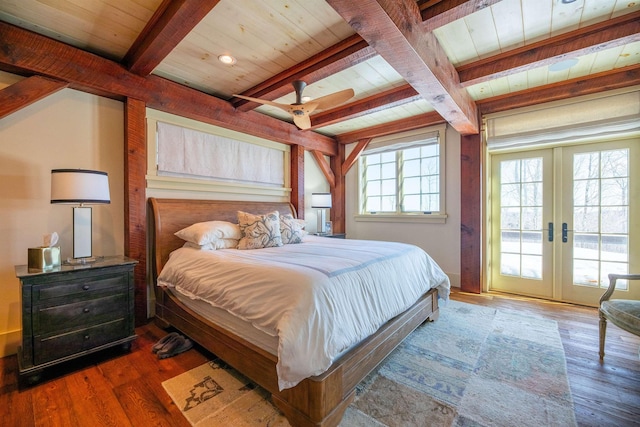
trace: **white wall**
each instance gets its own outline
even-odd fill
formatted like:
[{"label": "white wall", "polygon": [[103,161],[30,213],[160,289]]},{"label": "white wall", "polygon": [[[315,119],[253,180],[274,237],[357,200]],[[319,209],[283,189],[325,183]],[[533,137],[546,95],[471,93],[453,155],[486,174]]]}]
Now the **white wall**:
[{"label": "white wall", "polygon": [[[64,89],[0,120],[0,231],[2,238],[0,252],[0,357],[14,353],[20,341],[21,315],[19,281],[15,276],[14,265],[27,264],[27,248],[42,245],[42,235],[55,231],[60,233],[62,258],[72,257],[72,210],[70,205],[50,205],[50,170],[56,168],[76,168],[102,170],[109,174],[111,204],[93,206],[93,252],[94,256],[109,255],[122,255],[124,251],[124,129],[123,103],[69,89]],[[19,81],[21,77],[0,72],[0,89]]]},{"label": "white wall", "polygon": [[[373,240],[399,241],[414,244],[425,250],[441,267],[450,278],[452,286],[460,287],[460,227],[461,223],[460,210],[460,136],[455,130],[447,126],[445,156],[446,161],[445,172],[445,199],[447,219],[445,224],[416,223],[357,222],[353,216],[358,214],[358,197],[357,166],[352,167],[346,177],[346,226],[347,238]],[[347,148],[347,152],[352,151],[354,144]]]},{"label": "white wall", "polygon": [[[305,151],[304,166],[305,170],[304,177],[305,187],[304,191],[305,209],[304,218],[306,222],[306,226],[305,230],[311,233],[317,232],[317,227],[318,209],[311,208],[311,197],[312,193],[321,192],[330,192],[330,188],[326,179],[314,157],[310,152]],[[326,220],[329,220],[329,210],[326,210]],[[329,161],[329,157],[325,156],[325,160]]]}]

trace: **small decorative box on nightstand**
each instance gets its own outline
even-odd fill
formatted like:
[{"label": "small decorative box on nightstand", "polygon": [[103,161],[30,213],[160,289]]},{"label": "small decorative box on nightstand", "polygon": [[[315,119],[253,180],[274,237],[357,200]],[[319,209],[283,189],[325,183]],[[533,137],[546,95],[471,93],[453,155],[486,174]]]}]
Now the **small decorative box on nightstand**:
[{"label": "small decorative box on nightstand", "polygon": [[22,345],[18,350],[19,373],[21,378],[26,377],[30,383],[38,381],[44,368],[113,346],[120,345],[127,350],[136,336],[134,332],[134,289],[133,270],[138,261],[122,256],[100,258],[90,264],[78,265],[63,265],[42,271],[29,269],[27,265],[16,266],[15,270],[21,284],[22,322]]}]

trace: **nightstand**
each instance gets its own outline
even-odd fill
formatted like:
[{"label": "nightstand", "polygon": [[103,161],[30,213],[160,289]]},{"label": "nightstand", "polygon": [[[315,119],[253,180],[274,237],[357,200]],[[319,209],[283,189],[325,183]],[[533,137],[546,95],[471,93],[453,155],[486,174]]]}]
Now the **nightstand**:
[{"label": "nightstand", "polygon": [[337,238],[341,239],[345,239],[346,237],[346,233],[334,233],[330,234],[315,234],[321,237]]},{"label": "nightstand", "polygon": [[38,382],[44,368],[117,345],[128,351],[135,337],[134,328],[134,287],[133,270],[138,261],[122,256],[100,257],[94,263],[83,265],[64,265],[48,270],[33,270],[24,265],[15,267],[16,276],[20,279],[22,314],[22,345],[18,350],[19,375],[30,383]]}]

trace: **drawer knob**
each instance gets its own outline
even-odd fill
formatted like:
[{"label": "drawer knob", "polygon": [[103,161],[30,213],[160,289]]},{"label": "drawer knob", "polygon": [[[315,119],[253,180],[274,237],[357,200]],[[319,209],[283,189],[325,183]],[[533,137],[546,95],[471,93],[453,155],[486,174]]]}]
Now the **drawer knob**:
[{"label": "drawer knob", "polygon": [[88,290],[90,289],[89,285],[83,285],[82,289],[84,290]]},{"label": "drawer knob", "polygon": [[89,313],[90,309],[89,311],[89,308],[84,308],[83,311],[83,313]]}]

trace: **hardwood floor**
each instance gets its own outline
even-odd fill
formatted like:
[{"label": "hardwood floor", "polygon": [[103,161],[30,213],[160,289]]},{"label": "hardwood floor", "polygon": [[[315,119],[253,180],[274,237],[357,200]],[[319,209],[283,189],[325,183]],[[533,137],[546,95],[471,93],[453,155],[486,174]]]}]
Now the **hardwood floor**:
[{"label": "hardwood floor", "polygon": [[[35,386],[19,388],[17,380],[17,360],[14,355],[0,359],[0,425],[7,426],[190,426],[161,386],[162,382],[203,363],[212,356],[198,347],[173,358],[158,360],[149,349],[167,332],[150,323],[137,329],[138,339],[134,342],[130,353],[123,353],[118,349],[110,350],[47,370],[41,383]],[[493,293],[478,295],[453,290],[452,299],[477,304],[543,316],[557,321],[567,360],[569,379],[575,406],[576,418],[579,426],[627,426],[640,425],[640,362],[638,355],[640,339],[610,324],[608,330],[605,363],[601,365],[598,360],[598,320],[597,309]]]}]

